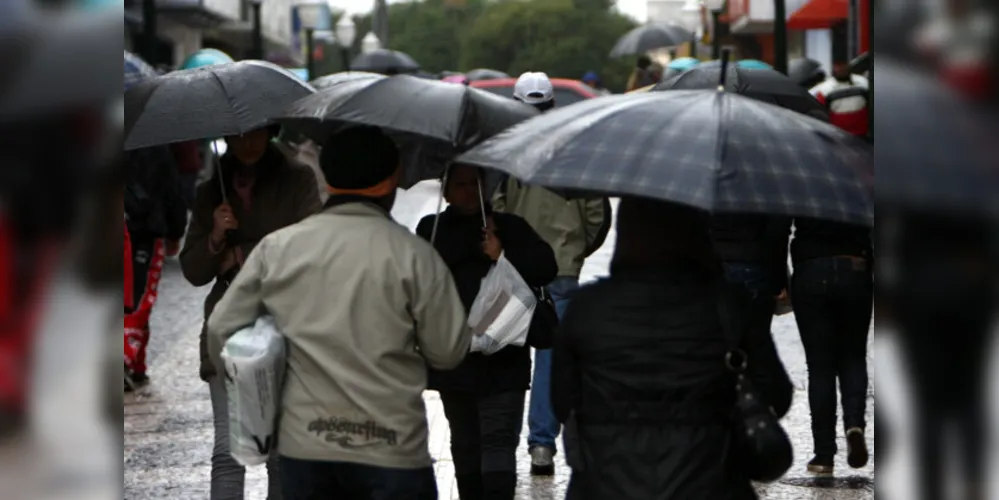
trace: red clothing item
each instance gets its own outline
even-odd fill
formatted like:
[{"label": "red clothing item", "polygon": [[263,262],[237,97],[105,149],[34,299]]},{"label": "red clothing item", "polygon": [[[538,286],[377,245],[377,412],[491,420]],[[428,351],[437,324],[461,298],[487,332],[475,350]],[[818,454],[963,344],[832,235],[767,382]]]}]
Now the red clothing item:
[{"label": "red clothing item", "polygon": [[147,369],[145,361],[146,355],[146,350],[150,337],[149,322],[152,310],[158,296],[158,284],[160,280],[165,256],[163,240],[156,240],[147,275],[145,290],[134,311],[125,315],[124,320],[124,364],[132,374],[144,374]]},{"label": "red clothing item", "polygon": [[811,92],[828,110],[831,123],[856,136],[866,136],[869,128],[868,119],[869,106],[868,101],[868,83],[865,78],[854,75],[851,82],[842,82],[831,78],[813,88]]}]

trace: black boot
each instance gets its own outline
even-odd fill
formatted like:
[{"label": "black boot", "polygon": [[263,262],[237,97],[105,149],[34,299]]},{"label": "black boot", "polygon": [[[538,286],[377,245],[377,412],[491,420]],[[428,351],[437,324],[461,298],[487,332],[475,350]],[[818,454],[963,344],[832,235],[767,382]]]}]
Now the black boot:
[{"label": "black boot", "polygon": [[475,474],[470,474],[456,475],[456,479],[460,500],[481,500],[483,497],[483,483],[482,476],[477,473]]},{"label": "black boot", "polygon": [[482,475],[483,491],[483,500],[513,500],[515,494],[517,479],[516,472],[487,472]]}]

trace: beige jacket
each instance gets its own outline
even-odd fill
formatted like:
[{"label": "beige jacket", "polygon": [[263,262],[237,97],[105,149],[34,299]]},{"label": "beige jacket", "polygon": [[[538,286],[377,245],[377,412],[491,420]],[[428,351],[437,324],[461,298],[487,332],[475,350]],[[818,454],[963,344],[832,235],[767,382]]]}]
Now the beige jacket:
[{"label": "beige jacket", "polygon": [[611,207],[605,198],[579,199],[569,200],[543,187],[525,185],[511,177],[498,189],[493,201],[493,207],[496,211],[514,214],[524,218],[543,239],[553,247],[558,264],[560,277],[574,277],[578,278],[585,260],[604,243],[612,220]]},{"label": "beige jacket", "polygon": [[384,210],[368,202],[340,204],[262,239],[208,320],[209,352],[218,367],[222,345],[233,332],[252,323],[264,311],[271,313],[288,342],[287,369],[278,442],[279,453],[290,458],[325,461],[343,461],[390,468],[423,468],[431,465],[427,442],[428,427],[422,395],[427,383],[427,366],[443,370],[455,368],[469,351],[470,335],[465,314],[452,277],[442,259],[429,244],[392,220]]}]

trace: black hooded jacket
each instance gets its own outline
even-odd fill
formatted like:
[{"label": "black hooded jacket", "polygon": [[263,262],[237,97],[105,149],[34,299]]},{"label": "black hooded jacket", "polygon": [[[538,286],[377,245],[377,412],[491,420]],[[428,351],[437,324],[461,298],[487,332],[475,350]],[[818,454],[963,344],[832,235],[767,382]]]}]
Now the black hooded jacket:
[{"label": "black hooded jacket", "polygon": [[[430,370],[428,386],[430,390],[473,392],[485,394],[529,389],[531,374],[530,347],[509,346],[490,356],[474,353],[469,354],[457,369],[445,372]],[[441,213],[434,245],[451,271],[467,313],[478,294],[481,282],[492,266],[492,261],[482,251],[482,219],[480,214],[465,215],[450,207]],[[555,279],[558,269],[553,250],[521,217],[512,214],[492,213],[497,235],[502,244],[505,258],[516,268],[528,285],[538,287],[545,286]],[[433,230],[435,214],[421,219],[416,231],[418,235],[429,241]]]}]

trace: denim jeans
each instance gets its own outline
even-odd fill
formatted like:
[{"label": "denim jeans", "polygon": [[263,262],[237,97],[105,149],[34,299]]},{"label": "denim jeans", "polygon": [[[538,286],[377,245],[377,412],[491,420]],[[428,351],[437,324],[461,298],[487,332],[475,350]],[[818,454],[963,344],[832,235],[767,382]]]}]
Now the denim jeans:
[{"label": "denim jeans", "polygon": [[[561,425],[556,418],[552,408],[550,391],[551,379],[551,349],[540,349],[535,351],[533,379],[531,389],[528,419],[529,432],[528,447],[543,446],[556,450],[556,440],[560,433]],[[559,319],[563,316],[568,305],[570,293],[579,287],[578,278],[564,276],[556,279],[547,288],[554,301]]]},{"label": "denim jeans", "polygon": [[[214,376],[209,380],[209,385],[214,421],[214,445],[211,460],[211,487],[210,500],[243,500],[245,493],[245,468],[241,465],[231,456],[230,447],[228,403],[226,390],[223,376]],[[267,463],[268,479],[268,500],[281,500],[280,477],[278,473],[278,461],[276,453]]]},{"label": "denim jeans", "polygon": [[810,259],[796,264],[792,281],[792,297],[796,318],[806,357],[809,382],[808,390],[815,455],[832,455],[836,454],[837,378],[839,382],[842,401],[844,430],[866,427],[865,416],[868,385],[867,350],[873,303],[873,278],[868,261],[858,258],[840,257]]},{"label": "denim jeans", "polygon": [[327,462],[294,459],[282,456],[280,460],[283,495],[286,500],[319,500],[342,499],[387,500],[437,500],[436,481],[432,467],[416,469],[394,469],[344,462]]}]

